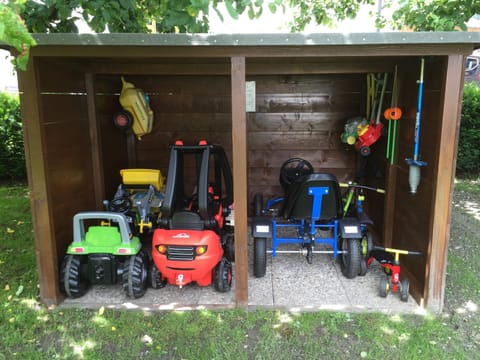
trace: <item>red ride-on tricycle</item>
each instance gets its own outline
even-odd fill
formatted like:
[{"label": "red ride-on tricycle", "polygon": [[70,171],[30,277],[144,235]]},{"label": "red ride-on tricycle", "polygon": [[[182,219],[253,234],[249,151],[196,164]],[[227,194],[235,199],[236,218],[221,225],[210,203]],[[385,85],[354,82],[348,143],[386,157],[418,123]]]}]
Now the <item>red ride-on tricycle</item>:
[{"label": "red ride-on tricycle", "polygon": [[400,293],[400,297],[402,301],[407,302],[409,295],[409,281],[405,278],[400,280],[400,272],[401,270],[399,258],[400,254],[405,255],[422,255],[422,253],[417,251],[409,251],[375,246],[370,253],[370,257],[367,261],[367,268],[375,258],[384,270],[386,275],[381,278],[379,284],[379,295],[385,298],[390,290],[393,293]]},{"label": "red ride-on tricycle", "polygon": [[167,283],[181,287],[193,282],[201,286],[213,285],[218,292],[226,292],[230,290],[233,276],[232,263],[234,255],[233,223],[228,220],[233,202],[233,180],[231,170],[223,148],[218,145],[209,144],[205,141],[201,141],[196,145],[184,145],[182,141],[177,141],[170,149],[170,157],[164,201],[160,209],[162,216],[159,222],[159,228],[155,229],[152,240],[152,255],[154,264],[151,270],[151,283],[153,288],[163,288]]}]

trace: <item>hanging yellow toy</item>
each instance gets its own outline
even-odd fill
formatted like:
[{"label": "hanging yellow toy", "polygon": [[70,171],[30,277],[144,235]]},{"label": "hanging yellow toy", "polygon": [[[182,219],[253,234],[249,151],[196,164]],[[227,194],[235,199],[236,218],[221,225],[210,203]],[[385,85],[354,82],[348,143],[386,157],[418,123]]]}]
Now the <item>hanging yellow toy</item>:
[{"label": "hanging yellow toy", "polygon": [[117,128],[124,130],[132,129],[138,140],[141,140],[142,136],[151,132],[153,124],[153,112],[150,107],[148,95],[147,95],[140,89],[136,88],[133,84],[126,81],[122,75],[122,88],[119,100],[123,110],[116,112],[114,116],[114,123]]}]

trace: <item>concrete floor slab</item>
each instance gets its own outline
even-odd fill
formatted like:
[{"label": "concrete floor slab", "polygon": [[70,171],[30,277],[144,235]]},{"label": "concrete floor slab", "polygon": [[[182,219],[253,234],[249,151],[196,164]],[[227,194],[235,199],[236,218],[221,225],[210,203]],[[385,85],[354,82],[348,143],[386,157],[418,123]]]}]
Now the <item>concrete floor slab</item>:
[{"label": "concrete floor slab", "polygon": [[[378,284],[384,273],[379,264],[374,261],[366,276],[358,276],[354,279],[347,279],[342,275],[339,262],[329,254],[314,254],[313,264],[308,264],[304,256],[297,254],[279,254],[274,258],[267,254],[267,271],[264,277],[256,279],[253,275],[253,254],[249,254],[249,270],[248,307],[275,308],[291,311],[312,311],[323,310],[346,311],[369,311],[389,313],[414,313],[422,310],[411,297],[408,302],[402,302],[398,294],[389,294],[386,299],[378,296]],[[91,287],[85,296],[77,299],[66,299],[62,305],[66,307],[77,307],[98,308],[102,306],[109,308],[155,310],[221,308],[235,307],[235,280],[231,289],[228,293],[217,293],[212,286],[202,287],[195,284],[190,284],[181,288],[171,285],[161,289],[148,289],[143,297],[136,299],[127,298],[120,285],[98,285]],[[250,240],[249,249],[253,249],[253,241]]]}]

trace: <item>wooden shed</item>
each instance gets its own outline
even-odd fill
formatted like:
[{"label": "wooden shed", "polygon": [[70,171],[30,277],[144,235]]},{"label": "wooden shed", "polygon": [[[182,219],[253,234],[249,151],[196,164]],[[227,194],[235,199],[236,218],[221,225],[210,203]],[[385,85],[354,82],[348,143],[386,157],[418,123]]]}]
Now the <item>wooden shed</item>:
[{"label": "wooden shed", "polygon": [[[296,156],[308,159],[318,171],[332,172],[343,182],[362,176],[364,183],[386,188],[386,195],[369,195],[366,205],[375,224],[375,241],[380,244],[424,252],[423,258],[404,257],[402,270],[410,280],[410,289],[417,302],[435,311],[442,310],[444,291],[452,196],[463,84],[465,57],[480,45],[480,33],[430,32],[426,33],[287,34],[224,35],[147,34],[62,34],[34,35],[38,45],[32,49],[27,71],[18,73],[22,113],[41,299],[46,304],[63,302],[58,283],[59,264],[71,239],[72,216],[79,211],[101,209],[102,200],[111,197],[120,181],[119,170],[128,167],[159,168],[165,175],[168,167],[168,146],[178,137],[190,143],[202,139],[224,146],[233,168],[234,180],[236,270],[236,306],[248,306],[248,267],[247,242],[250,232],[248,224],[253,194],[260,191],[269,196],[281,192],[278,180],[279,168],[286,159]],[[398,103],[404,115],[398,122],[395,160],[392,165],[385,157],[385,136],[372,146],[372,155],[364,157],[340,140],[346,120],[366,113],[367,73],[392,73],[398,71]],[[148,93],[155,116],[154,130],[139,141],[113,127],[112,115],[119,107],[120,75]],[[425,72],[420,153],[427,166],[422,167],[419,189],[415,195],[410,194],[406,158],[412,157],[420,58],[425,59]]]}]

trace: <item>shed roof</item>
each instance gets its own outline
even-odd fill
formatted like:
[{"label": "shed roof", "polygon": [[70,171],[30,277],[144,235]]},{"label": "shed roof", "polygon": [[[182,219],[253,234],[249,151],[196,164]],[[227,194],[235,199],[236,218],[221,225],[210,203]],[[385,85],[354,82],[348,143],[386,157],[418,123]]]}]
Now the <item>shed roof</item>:
[{"label": "shed roof", "polygon": [[406,44],[410,45],[435,44],[470,44],[480,48],[480,32],[377,32],[375,33],[286,33],[264,34],[154,34],[132,33],[90,34],[57,33],[47,34],[34,34],[33,36],[39,45],[73,45],[78,46],[87,45],[144,46],[254,46],[283,46],[287,45],[296,46],[329,45],[381,45]]}]

